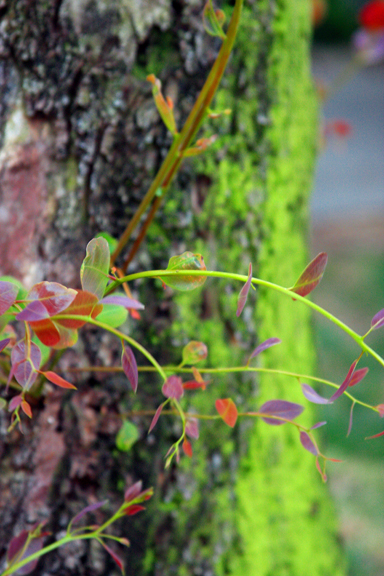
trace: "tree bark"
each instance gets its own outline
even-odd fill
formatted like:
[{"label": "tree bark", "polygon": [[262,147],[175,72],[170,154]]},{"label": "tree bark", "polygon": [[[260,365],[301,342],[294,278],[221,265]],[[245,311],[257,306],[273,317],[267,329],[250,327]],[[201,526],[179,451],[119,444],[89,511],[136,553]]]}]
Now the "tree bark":
[{"label": "tree bark", "polygon": [[[79,272],[87,241],[102,230],[118,238],[147,190],[171,143],[154,105],[146,75],[154,72],[175,102],[178,126],[187,116],[219,49],[219,42],[204,32],[201,16],[204,2],[200,0],[0,0],[1,31],[0,56],[1,123],[0,182],[1,211],[0,266],[2,274],[15,275],[28,287],[44,279],[79,288]],[[0,555],[14,533],[46,519],[54,535],[60,533],[76,513],[88,503],[108,497],[107,513],[119,506],[125,485],[142,478],[145,486],[154,485],[156,494],[146,511],[114,529],[132,540],[124,559],[127,575],[263,575],[345,574],[332,507],[310,455],[305,454],[292,430],[273,430],[261,422],[240,421],[233,432],[220,423],[202,425],[192,461],[183,457],[179,466],[164,472],[164,456],[175,435],[173,420],[162,416],[153,434],[147,437],[148,419],[129,416],[140,429],[141,437],[129,453],[118,453],[114,441],[123,417],[134,410],[155,408],[162,401],[157,377],[140,376],[138,397],[132,398],[124,376],[78,375],[78,392],[63,395],[46,385],[42,396],[33,400],[33,421],[24,424],[24,436],[18,430],[6,435],[8,415],[0,411],[1,432],[0,519]],[[260,277],[291,286],[307,261],[305,238],[308,216],[307,202],[316,148],[316,105],[309,72],[309,10],[307,0],[247,1],[234,54],[215,103],[218,109],[232,108],[232,115],[210,122],[204,132],[218,134],[217,144],[198,160],[186,161],[130,270],[165,268],[170,256],[189,250],[203,253],[208,268],[246,273],[251,260]],[[265,354],[264,366],[308,372],[313,369],[314,356],[309,314],[298,304],[260,290],[237,321],[235,315],[238,287],[209,280],[199,293],[175,295],[151,282],[132,287],[147,309],[140,322],[131,320],[128,330],[164,364],[180,361],[181,347],[192,338],[207,343],[211,366],[243,365],[256,342],[275,335],[283,340],[282,346]],[[215,397],[233,397],[240,409],[254,409],[267,399],[282,398],[302,402],[296,382],[280,377],[215,377],[207,392],[191,395],[190,409],[213,414]],[[117,569],[96,543],[82,542],[42,558],[36,573],[56,575],[118,574]],[[84,328],[80,343],[61,358],[60,370],[91,365],[119,365],[119,342],[91,328]],[[307,407],[308,423],[314,417]]]}]

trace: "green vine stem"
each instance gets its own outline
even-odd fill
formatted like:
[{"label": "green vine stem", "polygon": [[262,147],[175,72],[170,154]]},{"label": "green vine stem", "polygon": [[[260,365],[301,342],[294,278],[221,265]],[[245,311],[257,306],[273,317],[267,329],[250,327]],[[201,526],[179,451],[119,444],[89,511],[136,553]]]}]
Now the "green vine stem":
[{"label": "green vine stem", "polygon": [[[290,289],[258,278],[252,277],[252,284],[261,286],[272,289],[303,303],[325,317],[334,324],[340,328],[352,338],[360,347],[365,352],[373,357],[384,367],[384,360],[380,355],[364,342],[364,336],[361,336],[332,314],[310,300],[295,293]],[[210,277],[239,281],[245,283],[249,278],[245,275],[215,271],[193,270],[177,270],[173,271],[167,270],[152,270],[129,275],[113,282],[106,290],[106,294],[110,293],[120,284],[124,282],[130,282],[137,279],[144,278],[159,278],[183,276]]]},{"label": "green vine stem", "polygon": [[[179,168],[183,159],[183,153],[188,149],[207,115],[209,107],[214,97],[224,72],[234,44],[242,11],[243,0],[236,0],[231,19],[228,26],[227,33],[215,62],[201,91],[180,133],[175,136],[174,141],[159,171],[133,217],[120,238],[117,246],[111,257],[111,266],[113,265],[132,235],[147,208],[155,197],[158,190],[161,190],[163,198]],[[160,204],[160,200],[156,200],[156,210],[151,211],[151,219],[155,216],[156,211]],[[147,229],[150,223],[147,218],[144,229]],[[142,233],[141,240],[145,237]]]}]

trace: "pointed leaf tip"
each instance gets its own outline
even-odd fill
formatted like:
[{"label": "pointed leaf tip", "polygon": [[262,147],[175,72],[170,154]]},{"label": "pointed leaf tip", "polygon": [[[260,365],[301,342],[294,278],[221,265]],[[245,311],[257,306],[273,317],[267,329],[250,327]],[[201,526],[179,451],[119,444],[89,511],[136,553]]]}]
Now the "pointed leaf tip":
[{"label": "pointed leaf tip", "polygon": [[122,365],[124,372],[128,379],[135,394],[138,386],[138,370],[136,360],[134,355],[130,347],[124,343],[123,345],[122,358]]},{"label": "pointed leaf tip", "polygon": [[249,269],[248,278],[241,290],[238,297],[238,301],[236,315],[238,318],[243,310],[246,303],[252,280],[252,264],[250,263],[249,265]]},{"label": "pointed leaf tip", "polygon": [[313,403],[318,404],[327,404],[331,402],[328,399],[321,396],[310,386],[307,384],[302,384],[302,392],[306,399]]},{"label": "pointed leaf tip", "polygon": [[220,399],[216,400],[215,405],[217,411],[226,424],[231,427],[235,426],[237,420],[238,414],[237,408],[232,399],[229,398],[225,399]]},{"label": "pointed leaf tip", "polygon": [[310,437],[306,432],[302,431],[300,433],[300,440],[302,445],[305,449],[311,453],[317,457],[319,453],[315,445]]},{"label": "pointed leaf tip", "polygon": [[273,346],[281,343],[281,340],[278,338],[270,338],[258,345],[252,353],[249,359],[250,360],[265,350]]},{"label": "pointed leaf tip", "polygon": [[384,326],[384,309],[382,309],[372,318],[371,325],[371,329],[377,329],[383,326]]},{"label": "pointed leaf tip", "polygon": [[308,265],[298,279],[295,284],[290,290],[303,297],[307,295],[314,290],[321,280],[327,263],[328,257],[326,253],[322,252],[317,255]]},{"label": "pointed leaf tip", "polygon": [[157,408],[157,409],[150,425],[148,432],[149,435],[157,423],[158,420],[161,414],[161,412],[164,406],[164,403]]}]

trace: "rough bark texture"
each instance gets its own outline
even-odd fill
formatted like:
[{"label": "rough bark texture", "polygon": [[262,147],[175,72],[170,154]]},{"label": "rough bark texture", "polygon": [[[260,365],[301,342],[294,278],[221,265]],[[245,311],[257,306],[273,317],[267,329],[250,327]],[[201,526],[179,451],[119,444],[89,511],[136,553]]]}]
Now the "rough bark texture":
[{"label": "rough bark texture", "polygon": [[[1,179],[0,186],[2,233],[0,240],[0,272],[15,275],[28,286],[45,278],[77,288],[86,242],[101,229],[118,236],[143,197],[171,142],[157,114],[145,76],[152,72],[161,77],[166,93],[174,97],[179,125],[187,115],[217,52],[218,42],[205,34],[201,22],[202,0],[12,0],[0,2]],[[332,509],[313,462],[291,430],[273,430],[262,423],[241,422],[233,432],[220,423],[201,426],[201,439],[194,443],[194,460],[183,459],[179,467],[164,473],[163,458],[175,432],[171,421],[163,417],[152,435],[146,437],[147,419],[133,418],[141,431],[141,439],[128,454],[118,454],[114,442],[124,412],[159,405],[158,378],[140,378],[139,396],[133,399],[122,376],[105,377],[85,375],[78,379],[79,392],[64,395],[46,386],[43,397],[33,402],[34,419],[25,425],[25,434],[6,434],[7,415],[1,412],[0,555],[12,535],[39,520],[48,520],[51,531],[57,535],[80,508],[96,499],[109,497],[109,511],[119,504],[125,484],[140,479],[157,490],[148,512],[116,528],[133,543],[125,558],[127,575],[217,575],[226,574],[312,576],[344,574]],[[247,1],[236,49],[216,102],[217,108],[233,108],[232,116],[211,124],[207,130],[221,135],[216,146],[198,161],[186,163],[131,270],[165,267],[170,256],[186,249],[203,253],[209,268],[246,272],[250,259],[262,277],[291,286],[307,259],[305,244],[307,205],[316,141],[316,110],[308,69],[309,14],[307,0]],[[307,311],[282,296],[261,293],[244,310],[241,322],[234,317],[239,286],[209,282],[199,294],[173,296],[150,282],[134,288],[147,307],[141,323],[130,322],[129,330],[163,362],[178,361],[181,348],[190,338],[206,341],[212,366],[241,364],[256,341],[279,335],[284,345],[265,355],[266,365],[309,372],[314,358]],[[283,378],[255,378],[215,377],[209,392],[194,395],[193,408],[212,413],[214,398],[232,396],[240,407],[252,408],[273,397],[301,400],[297,383]],[[81,542],[42,559],[39,574],[77,575],[118,573],[111,560],[95,545]],[[61,368],[90,364],[118,365],[119,343],[92,329],[85,329],[81,343],[62,358]]]}]

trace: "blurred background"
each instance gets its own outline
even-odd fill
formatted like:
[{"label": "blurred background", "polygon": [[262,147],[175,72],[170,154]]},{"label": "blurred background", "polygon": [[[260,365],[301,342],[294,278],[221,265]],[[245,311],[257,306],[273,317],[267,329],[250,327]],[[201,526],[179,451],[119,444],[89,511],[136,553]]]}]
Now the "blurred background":
[{"label": "blurred background", "polygon": [[[321,151],[318,162],[312,205],[312,253],[326,251],[330,257],[323,281],[314,293],[314,300],[332,312],[360,333],[367,332],[372,316],[384,307],[384,0],[366,3],[360,0],[314,0],[316,24],[313,47],[313,73],[322,99]],[[327,455],[345,460],[342,464],[329,464],[329,480],[340,520],[340,528],[349,561],[349,576],[384,576],[384,437],[370,440],[364,438],[384,430],[384,421],[375,413],[358,406],[354,408],[353,427],[350,436],[346,439],[351,403],[344,396],[331,407],[321,408],[320,418],[328,421],[324,429]],[[357,345],[317,315],[315,320],[316,336],[319,353],[319,374],[340,384],[358,353]],[[353,391],[357,398],[374,405],[384,402],[384,372],[378,365],[364,357],[359,364],[370,368],[368,375]],[[369,335],[369,343],[384,356],[384,331],[379,330]]]}]

